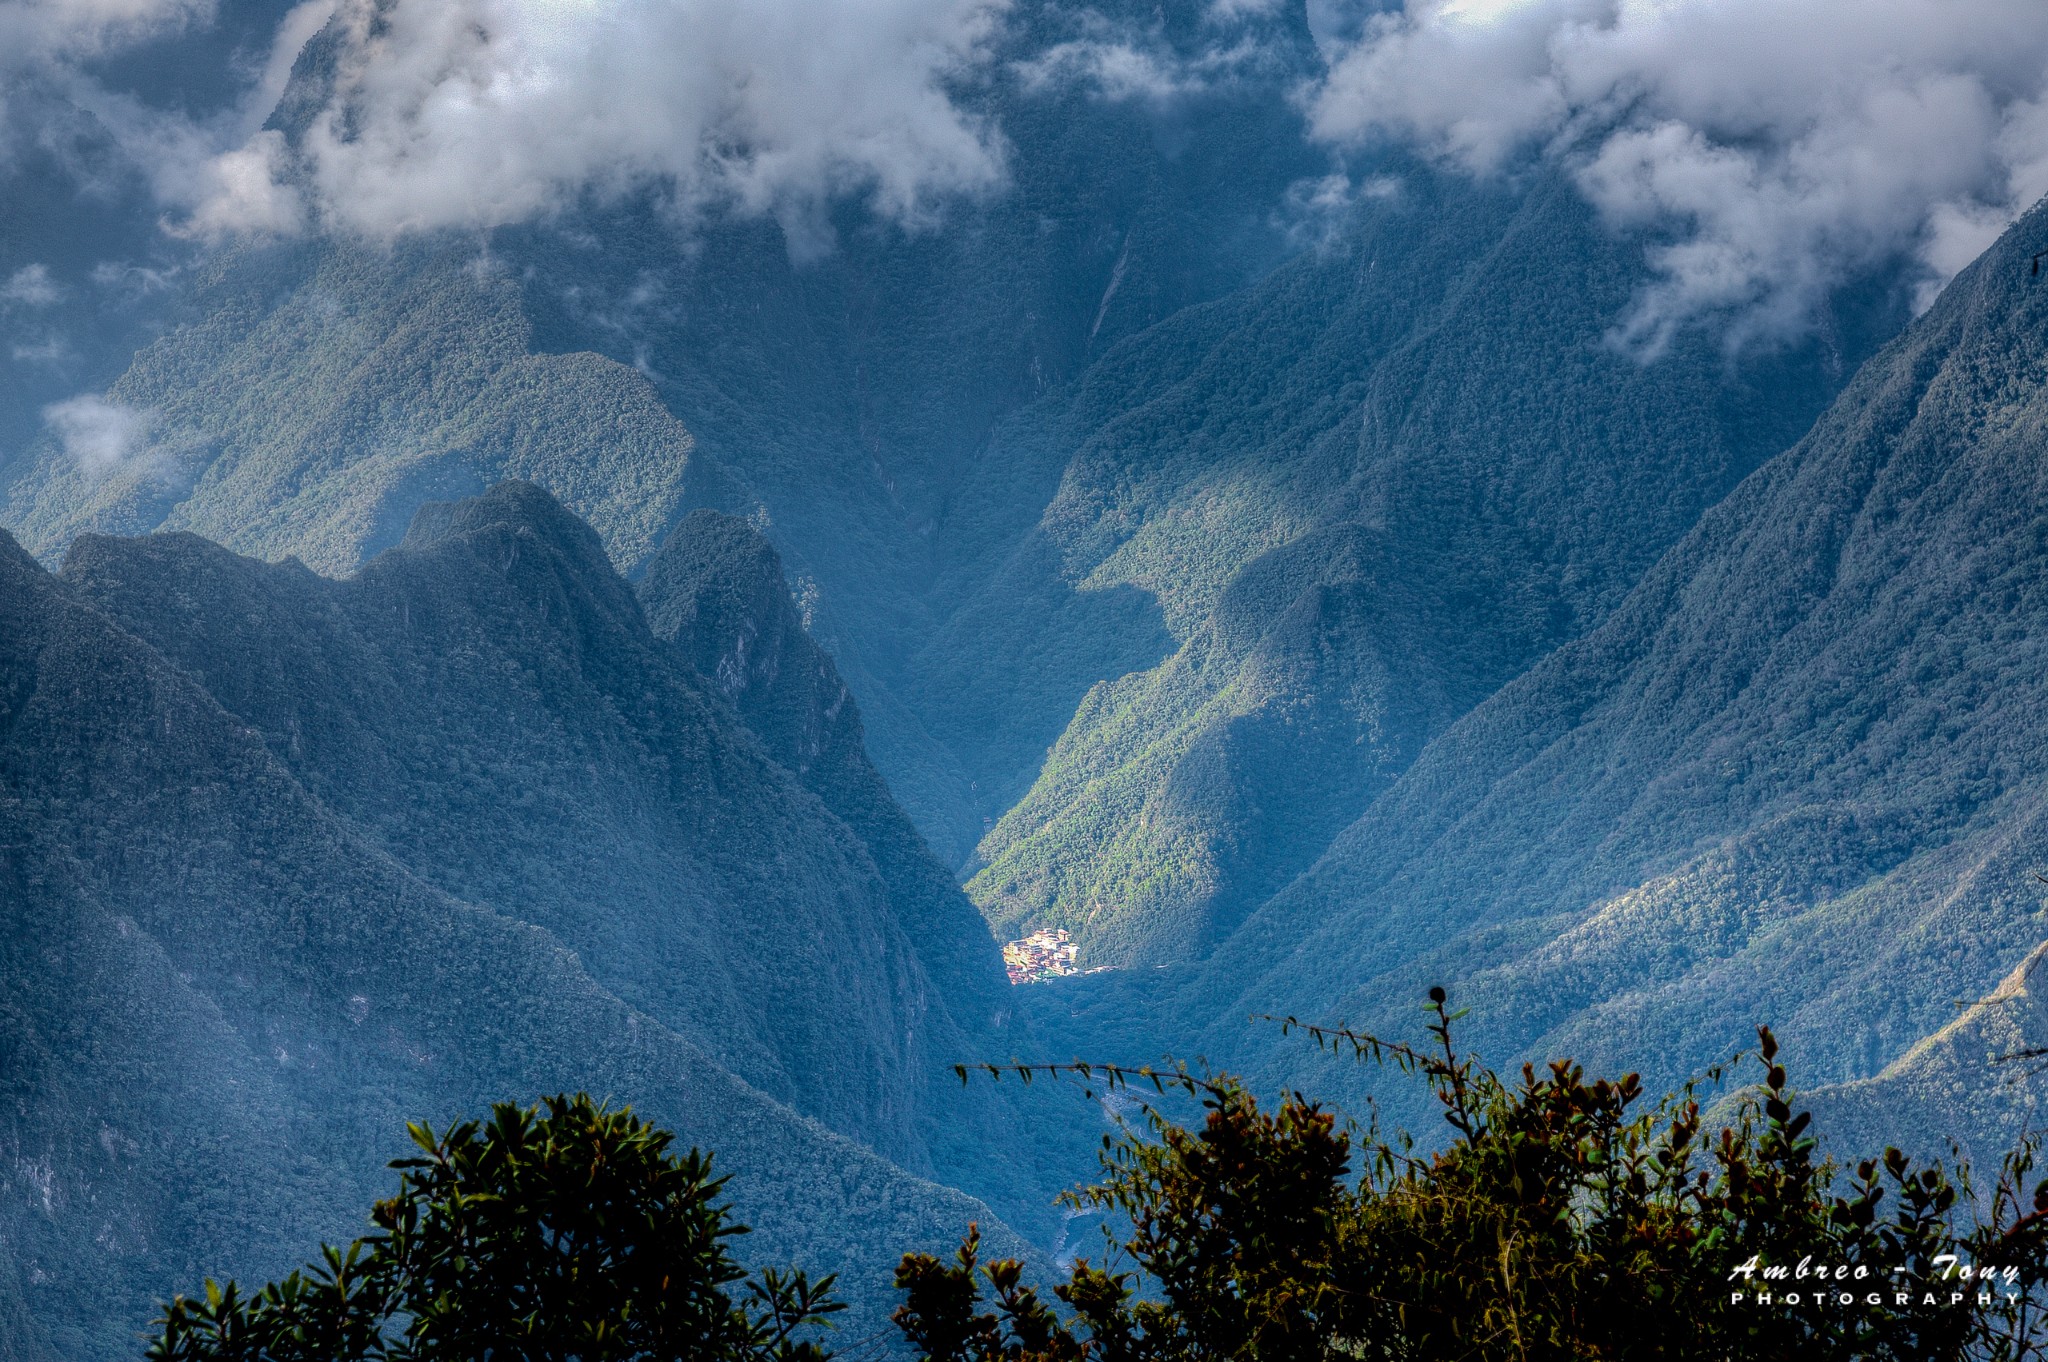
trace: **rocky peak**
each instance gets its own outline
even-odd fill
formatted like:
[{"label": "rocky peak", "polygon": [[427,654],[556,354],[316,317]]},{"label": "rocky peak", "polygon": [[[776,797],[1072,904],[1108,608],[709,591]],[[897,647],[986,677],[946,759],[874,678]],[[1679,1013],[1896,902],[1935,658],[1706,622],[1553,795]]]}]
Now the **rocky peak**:
[{"label": "rocky peak", "polygon": [[859,713],[831,658],[806,634],[774,546],[747,521],[709,509],[688,514],[651,562],[638,590],[655,634],[673,641],[707,680],[737,708],[749,726],[779,761],[806,779],[821,763],[863,758]]}]

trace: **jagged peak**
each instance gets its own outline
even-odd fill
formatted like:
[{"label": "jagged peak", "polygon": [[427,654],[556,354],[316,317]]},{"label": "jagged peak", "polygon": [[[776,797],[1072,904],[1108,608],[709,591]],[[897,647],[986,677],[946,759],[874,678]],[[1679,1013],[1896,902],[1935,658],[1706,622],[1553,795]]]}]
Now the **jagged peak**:
[{"label": "jagged peak", "polygon": [[363,576],[390,569],[409,559],[465,546],[501,571],[508,571],[520,559],[519,545],[532,545],[591,601],[615,611],[637,614],[639,608],[629,587],[618,574],[597,534],[589,525],[539,485],[521,480],[506,480],[473,497],[451,502],[429,502],[419,508],[399,546],[364,567]]},{"label": "jagged peak", "polygon": [[640,590],[656,633],[675,640],[703,625],[715,636],[729,633],[746,621],[759,633],[801,627],[777,550],[763,534],[746,520],[710,509],[700,509],[685,515],[649,564]]},{"label": "jagged peak", "polygon": [[861,725],[856,705],[829,655],[808,636],[785,578],[779,553],[761,532],[745,520],[711,510],[697,510],[684,517],[652,561],[637,590],[654,634],[673,643],[700,675],[737,707],[748,724],[784,764],[806,778],[818,763],[865,762]]},{"label": "jagged peak", "polygon": [[398,549],[419,551],[487,529],[502,527],[531,533],[570,554],[610,565],[597,534],[542,487],[529,481],[513,479],[500,482],[478,495],[454,501],[424,503],[415,514]]},{"label": "jagged peak", "polygon": [[318,575],[293,556],[275,564],[241,554],[199,534],[180,530],[134,535],[82,534],[66,550],[57,576],[70,581],[131,571],[146,564],[187,574],[232,571],[268,573],[285,572],[315,579]]}]

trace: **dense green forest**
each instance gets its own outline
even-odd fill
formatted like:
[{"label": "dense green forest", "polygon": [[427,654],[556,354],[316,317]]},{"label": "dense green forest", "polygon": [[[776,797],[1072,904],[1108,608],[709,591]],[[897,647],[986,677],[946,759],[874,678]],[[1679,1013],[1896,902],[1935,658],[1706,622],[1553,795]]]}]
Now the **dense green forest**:
[{"label": "dense green forest", "polygon": [[2030,1125],[2038,1088],[1987,1063],[1989,1055],[2042,1044],[2037,949],[2044,940],[2043,724],[2036,653],[2048,604],[2039,433],[2047,396],[2043,293],[2029,263],[2048,241],[2048,214],[2037,207],[1956,281],[1928,312],[1863,368],[1807,436],[1747,479],[1655,564],[1600,627],[1554,651],[1449,728],[1298,878],[1262,906],[1207,962],[1136,997],[1111,975],[1075,982],[1054,1005],[1096,1053],[1199,1052],[1277,1085],[1301,1081],[1299,1055],[1242,1032],[1248,1011],[1309,1014],[1376,1029],[1401,1012],[1397,999],[1433,979],[1451,980],[1476,1010],[1475,1045],[1507,1061],[1570,1053],[1599,1068],[1636,1067],[1661,1088],[1730,1051],[1758,1020],[1770,1020],[1845,1122],[1932,1154],[1957,1137],[1991,1155]]}]

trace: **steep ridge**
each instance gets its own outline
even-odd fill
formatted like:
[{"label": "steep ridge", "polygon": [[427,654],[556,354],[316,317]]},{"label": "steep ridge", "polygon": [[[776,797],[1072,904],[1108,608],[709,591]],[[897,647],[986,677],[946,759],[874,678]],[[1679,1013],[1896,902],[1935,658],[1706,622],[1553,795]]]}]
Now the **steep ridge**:
[{"label": "steep ridge", "polygon": [[1472,1011],[1473,1039],[1494,1059],[1567,1053],[1669,1082],[1732,1052],[1769,1021],[1812,1084],[1875,1076],[1996,986],[2044,937],[2041,808],[2048,768],[2040,658],[2048,607],[2048,499],[2040,454],[2048,424],[2048,295],[2033,284],[2026,260],[2048,243],[2048,214],[2038,207],[1952,284],[1928,314],[1865,366],[1805,440],[1757,472],[1666,555],[1602,626],[1547,658],[1440,737],[1310,871],[1276,897],[1161,1010],[1201,1015],[1216,1046],[1271,1075],[1302,1075],[1305,1061],[1245,1035],[1247,1011],[1295,1011],[1405,1032],[1423,988],[1444,981]]},{"label": "steep ridge", "polygon": [[[1014,1001],[995,941],[951,874],[936,860],[866,754],[860,709],[829,656],[809,636],[774,546],[749,523],[708,509],[685,516],[636,586],[654,633],[675,643],[699,674],[730,703],[768,751],[861,840],[887,892],[892,911],[932,983],[920,1029],[922,1052],[945,1064],[986,1062],[1038,1051],[1041,1041],[1013,1017]],[[1048,1237],[1052,1232],[1050,1197],[1093,1174],[1099,1123],[1031,1100],[1012,1086],[955,1086],[947,1072],[937,1092],[927,1092],[922,1111],[921,1139],[940,1177],[992,1201],[1014,1226]]]},{"label": "steep ridge", "polygon": [[830,657],[809,637],[774,547],[758,530],[740,519],[701,509],[684,518],[636,586],[654,633],[677,644],[692,664],[733,706],[770,754],[861,838],[890,893],[891,905],[935,982],[944,1007],[967,1018],[978,1035],[1000,1030],[1007,1020],[1009,992],[995,942],[950,874],[937,862],[867,756],[860,710]]},{"label": "steep ridge", "polygon": [[[748,1081],[919,1171],[979,1185],[1030,1218],[1041,1190],[1024,1176],[1023,1142],[990,1127],[983,1095],[961,1095],[948,1067],[1008,1053],[1006,982],[980,919],[926,852],[860,751],[858,715],[841,706],[848,724],[827,761],[809,760],[786,743],[768,707],[743,718],[682,656],[651,634],[638,601],[605,560],[596,536],[531,484],[507,484],[466,503],[428,505],[401,546],[345,583],[237,557],[190,535],[80,540],[67,558],[64,580],[203,681],[328,804],[446,892],[549,929],[613,992],[691,1038]],[[753,613],[723,623],[752,632],[795,627],[782,643],[834,686],[829,664],[803,637],[769,549],[767,560],[724,552],[720,517],[695,516],[671,540],[666,556],[694,559],[697,590]],[[1017,1143],[1020,1157],[991,1167],[985,1145]]]},{"label": "steep ridge", "polygon": [[[988,1208],[914,1177],[737,1078],[656,1015],[623,1001],[548,929],[454,896],[404,863],[405,835],[344,772],[313,758],[344,738],[402,777],[405,754],[377,751],[378,717],[349,711],[349,692],[404,706],[376,675],[332,676],[323,662],[366,663],[341,649],[351,594],[423,629],[458,612],[467,558],[560,623],[577,585],[569,555],[506,525],[516,495],[454,518],[438,550],[409,550],[353,583],[318,584],[300,569],[242,563],[185,537],[131,546],[87,543],[70,582],[56,580],[0,535],[0,934],[15,947],[0,953],[0,1084],[6,1085],[6,1162],[0,1170],[0,1317],[25,1322],[14,1346],[25,1360],[130,1357],[153,1301],[211,1271],[259,1277],[285,1268],[316,1238],[353,1235],[410,1118],[444,1122],[496,1100],[580,1087],[611,1095],[720,1154],[742,1214],[760,1229],[747,1253],[842,1272],[862,1332],[880,1327],[889,1265],[905,1241],[942,1242]],[[174,662],[83,598],[87,576],[112,603],[137,601],[153,569],[191,627],[207,623],[201,600],[247,611],[217,633],[235,646],[216,653],[194,643]],[[649,752],[714,799],[717,779],[769,768],[750,739],[734,754],[715,726],[689,751]],[[584,674],[646,683],[581,601]],[[231,713],[202,687],[202,674],[245,703],[265,689],[286,693],[254,717]],[[280,600],[313,596],[305,624],[282,641]],[[543,721],[533,699],[488,717],[529,731]],[[801,1030],[803,988],[782,995],[782,1029]],[[260,726],[297,702],[298,740]],[[477,744],[472,776],[485,770],[489,739],[473,724],[457,741]],[[832,1007],[830,976],[819,978],[820,1006]]]},{"label": "steep ridge", "polygon": [[[1554,646],[1595,624],[1696,516],[1806,426],[1834,388],[1839,355],[1820,345],[1735,363],[1703,334],[1646,363],[1608,343],[1608,332],[1643,276],[1636,244],[1607,232],[1565,178],[1482,185],[1408,166],[1342,240],[1290,263],[1250,290],[1185,313],[1123,344],[1010,438],[1067,454],[1058,491],[1029,543],[927,651],[921,705],[955,746],[1008,744],[987,762],[1029,770],[1031,735],[973,708],[1001,667],[1072,686],[1082,678],[1036,664],[1031,597],[1132,588],[1156,598],[1176,646],[1162,664],[1096,686],[1066,727],[1031,789],[984,842],[973,895],[1001,929],[1046,922],[1076,931],[1092,963],[1147,965],[1199,957],[1317,856],[1438,731]],[[1846,303],[1838,330],[1853,357],[1877,314],[1859,317]],[[1018,707],[1038,722],[1058,708],[1056,695]]]},{"label": "steep ridge", "polygon": [[1873,1077],[1825,1086],[1807,1095],[1821,1125],[1846,1147],[1877,1149],[1907,1138],[1931,1153],[1948,1154],[1952,1143],[1972,1165],[1981,1192],[1994,1188],[2004,1157],[2039,1132],[2039,1108],[2048,1091],[2048,1016],[2043,1009],[2041,968],[2048,955],[2046,946],[2036,948],[1987,996],[1971,1003],[1956,1019],[1911,1047]]},{"label": "steep ridge", "polygon": [[[81,539],[68,554],[62,580],[195,677],[222,706],[253,727],[324,804],[364,829],[416,875],[451,894],[549,929],[624,999],[695,1039],[749,1081],[895,1156],[906,1157],[907,1112],[894,1109],[917,1061],[901,1040],[925,1010],[914,956],[862,852],[746,739],[744,729],[702,695],[694,676],[648,633],[631,592],[611,570],[594,535],[530,484],[506,484],[473,501],[423,511],[405,545],[345,582],[238,557],[193,535]],[[779,999],[798,978],[811,1002],[793,1013]]]}]

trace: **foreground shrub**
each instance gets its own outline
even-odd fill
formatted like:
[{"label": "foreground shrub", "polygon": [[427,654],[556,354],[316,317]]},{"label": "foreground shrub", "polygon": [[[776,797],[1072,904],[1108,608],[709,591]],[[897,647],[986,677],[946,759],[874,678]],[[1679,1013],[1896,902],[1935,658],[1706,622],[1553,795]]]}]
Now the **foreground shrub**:
[{"label": "foreground shrub", "polygon": [[1761,1084],[1726,1125],[1706,1130],[1694,1086],[1652,1105],[1634,1077],[1590,1080],[1568,1061],[1506,1081],[1455,1051],[1443,991],[1431,991],[1432,1048],[1419,1050],[1340,1030],[1303,1026],[1319,1044],[1419,1075],[1442,1105],[1449,1141],[1435,1154],[1340,1126],[1329,1111],[1296,1092],[1267,1110],[1236,1080],[1083,1065],[989,1067],[989,1072],[1067,1076],[1124,1089],[1137,1079],[1200,1099],[1205,1118],[1190,1130],[1145,1104],[1143,1128],[1107,1142],[1104,1182],[1067,1198],[1126,1227],[1103,1267],[1080,1261],[1048,1303],[1011,1260],[982,1265],[973,1233],[951,1262],[912,1252],[896,1273],[905,1300],[895,1317],[907,1340],[930,1362],[1140,1362],[1476,1359],[1750,1359],[1805,1362],[1875,1358],[1910,1362],[2039,1356],[2044,1335],[2036,1291],[2048,1243],[2048,1181],[2021,1203],[2033,1149],[2019,1149],[1984,1202],[1969,1194],[1966,1171],[1915,1163],[1894,1148],[1843,1167],[1819,1158],[1809,1112],[1796,1112],[1772,1035],[1760,1030]]},{"label": "foreground shrub", "polygon": [[[1913,1161],[1895,1149],[1845,1164],[1823,1159],[1767,1029],[1753,1058],[1760,1080],[1721,1122],[1708,1122],[1693,1086],[1651,1103],[1635,1077],[1590,1080],[1569,1061],[1504,1079],[1457,1051],[1441,990],[1429,1003],[1432,1044],[1420,1050],[1337,1029],[1302,1026],[1321,1046],[1416,1075],[1441,1104],[1447,1137],[1434,1153],[1344,1122],[1299,1092],[1265,1107],[1235,1079],[1085,1065],[1014,1066],[989,1072],[1068,1077],[1129,1092],[1135,1080],[1199,1104],[1202,1120],[1186,1127],[1146,1102],[1141,1123],[1106,1142],[1103,1182],[1066,1198],[1118,1227],[1103,1264],[1080,1263],[1044,1296],[1014,1259],[982,1264],[973,1230],[951,1261],[911,1252],[899,1264],[896,1321],[908,1346],[930,1362],[1510,1362],[1654,1358],[1722,1362],[1954,1362],[2043,1356],[2042,1268],[2048,1256],[2048,1180],[2023,1199],[2034,1147],[2022,1145],[1986,1196],[1973,1194],[1966,1169]],[[399,1161],[400,1191],[374,1208],[372,1235],[246,1297],[233,1283],[167,1305],[150,1358],[174,1362],[826,1362],[812,1328],[838,1309],[831,1282],[768,1271],[750,1279],[728,1250],[736,1235],[706,1155],[670,1153],[672,1135],[577,1095],[526,1109],[500,1104],[488,1123],[411,1129],[422,1156]]]},{"label": "foreground shrub", "polygon": [[161,1362],[558,1362],[562,1359],[704,1362],[823,1362],[824,1352],[794,1335],[841,1307],[828,1295],[833,1281],[768,1271],[751,1280],[728,1251],[729,1240],[747,1229],[730,1221],[707,1155],[670,1153],[673,1135],[580,1096],[550,1098],[530,1109],[498,1104],[488,1124],[460,1123],[438,1136],[422,1125],[409,1128],[423,1156],[398,1161],[401,1189],[371,1213],[377,1231],[343,1250],[323,1246],[322,1262],[248,1296],[208,1281],[204,1300],[179,1298],[167,1306],[148,1357]]}]

